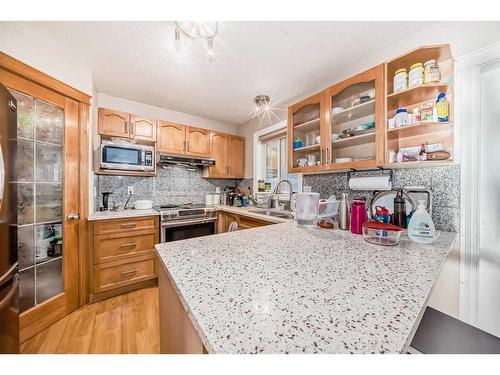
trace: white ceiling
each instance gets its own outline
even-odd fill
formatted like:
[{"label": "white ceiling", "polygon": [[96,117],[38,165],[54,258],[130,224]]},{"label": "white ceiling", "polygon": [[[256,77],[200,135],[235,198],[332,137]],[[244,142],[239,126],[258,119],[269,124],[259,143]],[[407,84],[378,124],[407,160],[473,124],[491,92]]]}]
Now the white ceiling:
[{"label": "white ceiling", "polygon": [[[400,24],[392,22],[223,22],[219,24],[219,35],[214,43],[216,55],[213,61],[208,60],[205,44],[198,40],[194,42],[184,39],[179,52],[174,47],[174,22],[63,22],[25,23],[29,28],[58,47],[74,51],[76,45],[80,48],[75,53],[92,65],[94,80],[99,92],[238,125],[247,122],[251,117],[253,98],[259,94],[268,94],[276,107],[286,107],[290,100],[314,88],[321,87],[348,71],[349,67],[410,35],[430,26],[430,22],[406,22]],[[393,31],[404,30],[404,35]]]}]

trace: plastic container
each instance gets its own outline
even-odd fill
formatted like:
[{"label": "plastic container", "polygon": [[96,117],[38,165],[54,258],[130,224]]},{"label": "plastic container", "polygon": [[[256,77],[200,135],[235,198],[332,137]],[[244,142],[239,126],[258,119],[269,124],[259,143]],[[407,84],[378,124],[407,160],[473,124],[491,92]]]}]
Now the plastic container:
[{"label": "plastic container", "polygon": [[331,196],[328,200],[320,200],[319,203],[319,213],[318,217],[321,218],[330,218],[338,215],[338,211],[340,202],[337,200],[335,196]]},{"label": "plastic container", "polygon": [[436,102],[436,106],[435,104],[437,115],[437,121],[440,122],[448,122],[449,120],[449,104],[446,98],[446,94],[442,91],[438,96]]},{"label": "plastic container", "polygon": [[318,216],[319,202],[319,193],[310,192],[296,193],[292,196],[292,202],[291,204],[294,209],[295,213],[295,218],[299,226],[315,227]]},{"label": "plastic container", "polygon": [[408,85],[411,89],[411,87],[415,87],[423,84],[423,80],[424,76],[423,72],[423,64],[421,63],[416,63],[411,66],[408,77]]},{"label": "plastic container", "polygon": [[405,108],[399,108],[396,110],[395,119],[395,127],[397,128],[403,126],[408,125],[409,121],[409,119],[407,111]]},{"label": "plastic container", "polygon": [[408,88],[407,73],[405,68],[398,69],[395,73],[393,81],[393,92],[398,92],[404,90]]},{"label": "plastic container", "polygon": [[430,244],[435,240],[436,236],[436,232],[434,224],[431,216],[426,209],[426,200],[419,200],[418,203],[417,209],[412,216],[409,223],[408,228],[408,236],[411,241],[423,244]]},{"label": "plastic container", "polygon": [[379,245],[388,246],[393,246],[399,244],[402,229],[394,225],[375,221],[371,221],[363,224],[363,238],[368,242]]},{"label": "plastic container", "polygon": [[439,82],[440,78],[440,72],[439,67],[436,62],[436,60],[430,60],[426,62],[425,62],[423,66],[424,68],[424,83],[426,84]]}]

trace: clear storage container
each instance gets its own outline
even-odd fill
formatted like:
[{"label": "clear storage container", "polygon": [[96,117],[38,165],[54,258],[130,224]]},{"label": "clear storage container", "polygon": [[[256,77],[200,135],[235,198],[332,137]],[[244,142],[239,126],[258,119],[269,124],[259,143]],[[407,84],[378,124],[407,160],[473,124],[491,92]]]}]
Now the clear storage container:
[{"label": "clear storage container", "polygon": [[370,221],[363,224],[363,238],[368,242],[379,245],[388,246],[393,246],[399,244],[402,229],[399,227],[392,224],[388,224],[380,222],[374,221]]}]

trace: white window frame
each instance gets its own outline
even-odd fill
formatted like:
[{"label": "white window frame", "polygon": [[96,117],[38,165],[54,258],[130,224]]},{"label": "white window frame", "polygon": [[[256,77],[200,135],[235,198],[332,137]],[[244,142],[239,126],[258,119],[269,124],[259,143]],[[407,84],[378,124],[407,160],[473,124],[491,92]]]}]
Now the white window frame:
[{"label": "white window frame", "polygon": [[[265,156],[266,152],[264,144],[259,141],[259,138],[273,132],[288,128],[287,127],[287,121],[285,120],[262,129],[254,132],[253,141],[253,157],[254,161],[253,180],[253,191],[256,192],[258,191],[258,179],[266,179],[266,168],[265,166],[266,160]],[[298,178],[298,185],[299,191],[302,191],[303,185],[303,174],[297,174]]]}]

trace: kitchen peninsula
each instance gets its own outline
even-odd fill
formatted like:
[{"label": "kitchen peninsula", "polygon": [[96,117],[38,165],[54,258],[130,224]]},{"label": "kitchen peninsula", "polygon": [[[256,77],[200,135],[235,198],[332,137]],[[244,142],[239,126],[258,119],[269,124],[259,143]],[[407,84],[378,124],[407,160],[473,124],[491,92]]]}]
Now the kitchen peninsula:
[{"label": "kitchen peninsula", "polygon": [[156,245],[160,295],[160,351],[164,353],[405,353],[427,304],[430,293],[441,268],[455,241],[456,233],[442,233],[432,245],[422,245],[410,242],[405,236],[395,247],[382,247],[368,243],[361,237],[345,231],[300,228],[293,221],[254,229]]}]

